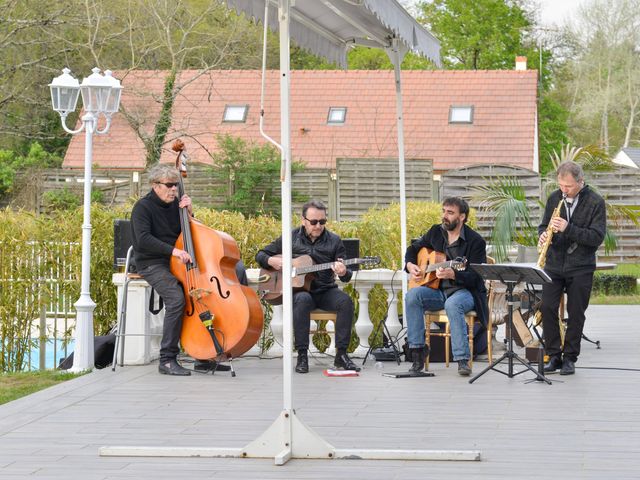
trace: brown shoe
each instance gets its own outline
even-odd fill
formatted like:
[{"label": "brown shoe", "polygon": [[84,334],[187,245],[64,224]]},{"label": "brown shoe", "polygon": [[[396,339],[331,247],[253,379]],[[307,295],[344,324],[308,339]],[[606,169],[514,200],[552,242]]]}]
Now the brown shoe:
[{"label": "brown shoe", "polygon": [[469,376],[472,372],[472,370],[469,364],[468,360],[459,360],[458,363],[458,374],[462,376]]}]

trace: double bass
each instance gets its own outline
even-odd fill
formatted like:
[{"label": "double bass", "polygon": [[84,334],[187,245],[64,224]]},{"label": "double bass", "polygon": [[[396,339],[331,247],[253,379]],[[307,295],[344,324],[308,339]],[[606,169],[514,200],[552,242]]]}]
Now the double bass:
[{"label": "double bass", "polygon": [[[263,312],[256,291],[238,282],[235,267],[240,258],[239,249],[234,239],[226,233],[212,229],[193,219],[186,207],[180,209],[181,232],[175,244],[176,248],[186,251],[191,257],[192,261],[184,265],[176,256],[171,258],[170,268],[172,273],[182,284],[186,302],[181,335],[181,345],[190,356],[199,360],[215,360],[222,361],[240,356],[257,343],[263,328]],[[185,194],[182,177],[186,177],[186,156],[184,143],[177,139],[171,147],[177,153],[176,167],[180,172],[178,185],[180,198]]]}]

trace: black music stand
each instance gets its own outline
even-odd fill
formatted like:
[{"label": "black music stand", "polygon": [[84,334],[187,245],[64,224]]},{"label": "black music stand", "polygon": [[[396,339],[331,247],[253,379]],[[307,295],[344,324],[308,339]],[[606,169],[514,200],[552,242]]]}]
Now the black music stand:
[{"label": "black music stand", "polygon": [[[498,359],[494,361],[486,368],[471,379],[470,384],[490,370],[494,370],[511,378],[528,370],[536,374],[536,379],[551,385],[551,381],[540,372],[535,369],[526,361],[517,355],[513,350],[513,310],[515,305],[519,305],[519,301],[514,300],[513,293],[515,286],[523,281],[532,284],[539,284],[551,282],[549,277],[540,267],[518,264],[470,264],[470,268],[474,270],[485,280],[498,280],[506,286],[506,297],[508,308],[507,351]],[[506,359],[508,363],[508,372],[501,371],[495,367]],[[514,372],[513,365],[515,359],[528,369]]]}]

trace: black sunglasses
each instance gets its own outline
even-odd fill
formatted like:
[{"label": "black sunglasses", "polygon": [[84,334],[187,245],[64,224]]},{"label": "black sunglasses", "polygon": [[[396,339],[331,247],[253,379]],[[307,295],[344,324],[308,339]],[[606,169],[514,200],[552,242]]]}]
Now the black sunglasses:
[{"label": "black sunglasses", "polygon": [[156,182],[157,184],[161,184],[166,186],[168,188],[172,188],[178,186],[178,182]]},{"label": "black sunglasses", "polygon": [[318,220],[319,219],[315,219],[311,220],[306,217],[302,217],[306,220],[313,226],[315,226],[319,223],[321,224],[319,225],[324,225],[327,223],[327,219],[326,218]]}]

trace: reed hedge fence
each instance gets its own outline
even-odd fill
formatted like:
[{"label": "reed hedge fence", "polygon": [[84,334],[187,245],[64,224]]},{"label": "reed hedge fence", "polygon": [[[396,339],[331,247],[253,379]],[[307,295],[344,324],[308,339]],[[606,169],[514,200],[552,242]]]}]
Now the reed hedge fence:
[{"label": "reed hedge fence", "polygon": [[[18,371],[24,368],[28,352],[35,347],[37,342],[32,333],[42,315],[68,314],[75,317],[73,306],[80,293],[81,265],[82,208],[37,216],[30,211],[0,210],[0,343],[0,372]],[[94,313],[94,330],[96,335],[105,335],[115,325],[117,304],[116,289],[112,282],[114,220],[128,218],[132,204],[109,209],[94,203],[92,210],[91,295],[96,305]],[[386,208],[371,208],[359,221],[329,222],[327,227],[343,237],[360,239],[360,256],[377,255],[381,257],[381,268],[401,269],[399,205],[394,204]],[[281,221],[269,216],[246,217],[238,213],[196,207],[194,212],[197,219],[212,228],[225,231],[237,240],[244,263],[250,268],[256,266],[255,255],[259,249],[281,234]],[[407,224],[409,239],[421,235],[428,226],[441,220],[441,204],[429,202],[409,202]],[[386,313],[386,294],[381,287],[372,289],[369,306],[371,319],[377,324]],[[300,219],[297,215],[293,220],[293,225],[299,225]],[[475,224],[475,215],[472,211],[470,223]],[[61,333],[68,339],[71,329]],[[40,331],[39,336],[46,336],[52,333]],[[357,293],[347,287],[348,292],[355,297]],[[379,343],[381,339],[371,339]]]}]

